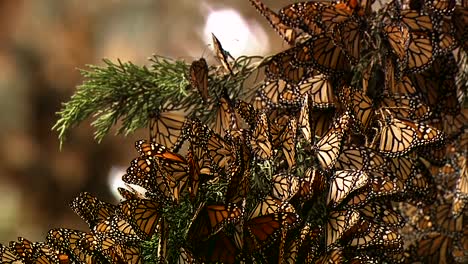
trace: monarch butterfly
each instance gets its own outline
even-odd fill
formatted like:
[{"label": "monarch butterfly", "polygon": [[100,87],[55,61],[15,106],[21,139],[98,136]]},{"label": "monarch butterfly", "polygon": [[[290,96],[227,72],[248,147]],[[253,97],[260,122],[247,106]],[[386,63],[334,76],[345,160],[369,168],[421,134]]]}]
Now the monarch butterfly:
[{"label": "monarch butterfly", "polygon": [[111,263],[119,263],[142,264],[142,259],[140,249],[137,243],[126,243],[124,244],[118,243],[114,240],[102,234],[95,233],[93,234],[87,234],[85,237],[88,243],[92,243],[101,255],[102,255]]},{"label": "monarch butterfly", "polygon": [[99,200],[98,198],[87,192],[81,192],[70,204],[70,206],[75,213],[79,216],[87,223],[90,228],[92,228],[97,224],[107,218],[115,214],[117,208],[115,205]]},{"label": "monarch butterfly", "polygon": [[261,201],[260,201],[250,214],[247,221],[245,223],[245,228],[249,236],[248,236],[246,244],[255,246],[255,249],[261,249],[272,243],[279,234],[285,230],[288,230],[296,225],[299,217],[295,212],[293,207],[287,203],[282,203],[281,201],[271,197],[272,196],[267,196]]},{"label": "monarch butterfly", "polygon": [[305,77],[308,73],[305,67],[293,64],[295,54],[297,50],[296,48],[291,48],[273,56],[268,60],[264,63],[265,67],[265,71],[266,79],[272,82],[275,80],[282,80],[287,83],[296,84]]},{"label": "monarch butterfly", "polygon": [[452,205],[454,196],[446,196],[430,206],[428,214],[426,214],[430,216],[430,220],[432,224],[432,230],[451,234],[460,233],[463,231],[464,227],[464,214],[456,215],[452,214]]},{"label": "monarch butterfly", "polygon": [[396,17],[397,17],[398,21],[405,24],[409,29],[412,32],[432,32],[433,30],[433,24],[430,16],[425,14],[421,14],[421,13],[415,10],[400,10]]},{"label": "monarch butterfly", "polygon": [[239,255],[240,251],[236,246],[231,237],[223,231],[221,231],[216,234],[212,236],[205,241],[201,241],[192,244],[193,250],[194,255],[200,259],[204,263],[221,263],[232,264],[237,263],[235,257]]},{"label": "monarch butterfly", "polygon": [[[287,206],[288,204],[287,203],[283,203],[280,199],[274,198],[271,196],[266,196],[259,202],[257,204],[250,213],[248,217],[249,219],[254,218],[260,216],[277,213],[284,209],[286,209],[281,207],[283,205]],[[292,213],[295,209],[291,207],[287,207],[287,211],[293,210],[291,211]]]},{"label": "monarch butterfly", "polygon": [[453,25],[451,20],[443,18],[444,19],[441,19],[439,23],[440,23],[439,28],[436,33],[435,36],[437,44],[437,51],[438,55],[445,55],[450,53],[459,46],[458,42],[456,39],[455,34],[455,29]]},{"label": "monarch butterfly", "polygon": [[[168,183],[172,183],[170,186],[172,190],[174,198],[177,201],[181,192],[182,192],[185,187],[185,183],[187,182],[188,170],[187,160],[182,156],[176,153],[169,151],[162,145],[151,142],[147,142],[144,140],[140,140],[135,143],[135,147],[142,157],[146,157],[145,163],[139,162],[140,164],[140,168],[144,168],[148,172],[154,171],[155,167],[151,168],[151,164],[158,166],[158,171],[162,173],[163,176],[165,176]],[[143,165],[148,165],[144,167],[141,167]]]},{"label": "monarch butterfly", "polygon": [[347,131],[350,119],[348,113],[344,113],[344,114],[334,121],[333,125],[323,137],[321,137],[314,147],[314,149],[320,165],[324,170],[328,170],[333,167],[339,155],[341,150],[344,133]]},{"label": "monarch butterfly", "polygon": [[381,100],[380,107],[386,109],[399,118],[409,119],[416,121],[422,121],[428,119],[433,113],[431,107],[424,103],[421,98],[417,95],[394,95],[392,96],[387,96]]},{"label": "monarch butterfly", "polygon": [[189,179],[190,174],[189,167],[188,163],[176,162],[165,159],[163,160],[155,160],[158,166],[160,171],[169,185],[171,189],[172,194],[175,200],[178,201],[182,193],[186,190]]},{"label": "monarch butterfly", "polygon": [[395,85],[390,86],[388,90],[390,95],[391,94],[411,95],[413,95],[417,93],[417,91],[411,80],[408,76],[409,75],[405,75],[403,76],[402,76],[401,80],[395,83]]},{"label": "monarch butterfly", "polygon": [[195,149],[200,150],[202,149],[195,147],[191,143],[187,152],[187,157],[189,168],[188,166],[189,174],[188,185],[189,191],[189,195],[193,200],[197,195],[200,182],[200,178],[202,174],[207,175],[211,175],[210,163],[208,162],[205,163],[205,157],[203,152],[195,152]]},{"label": "monarch butterfly", "polygon": [[299,115],[298,120],[299,126],[302,133],[307,142],[312,142],[312,139],[313,135],[312,135],[310,118],[309,101],[308,96],[304,96],[304,97]]},{"label": "monarch butterfly", "polygon": [[254,128],[256,125],[257,120],[257,116],[261,111],[256,110],[254,106],[254,105],[241,100],[237,100],[235,104],[235,108],[237,113],[238,113],[247,124],[250,129]]},{"label": "monarch butterfly", "polygon": [[267,159],[271,157],[272,153],[272,146],[270,138],[270,133],[269,124],[265,113],[261,113],[257,115],[256,125],[252,133],[250,143],[251,143],[252,149],[255,155],[263,159]]},{"label": "monarch butterfly", "polygon": [[286,126],[284,130],[281,134],[279,138],[279,140],[281,143],[282,151],[286,159],[289,168],[293,167],[296,163],[295,150],[297,130],[297,123],[296,119],[292,118],[291,118]]},{"label": "monarch butterfly", "polygon": [[227,202],[233,203],[237,204],[241,202],[246,198],[250,188],[251,168],[250,170],[251,162],[251,153],[249,147],[243,142],[237,139],[236,143],[238,146],[236,149],[235,157],[235,161],[230,165],[229,176],[228,174],[229,181],[225,197]]},{"label": "monarch butterfly", "polygon": [[391,203],[380,201],[375,201],[365,205],[364,207],[357,209],[362,217],[376,224],[391,227],[402,227],[405,223],[403,218],[397,211],[393,210]]},{"label": "monarch butterfly", "polygon": [[123,183],[125,184],[125,188],[121,187],[118,187],[117,189],[122,198],[126,200],[137,199],[144,199],[146,198],[145,194],[138,191],[128,184],[127,183]]},{"label": "monarch butterfly", "polygon": [[433,61],[435,52],[433,49],[433,40],[430,35],[424,32],[412,32],[410,34],[411,40],[408,47],[407,51],[408,61],[407,59],[406,71],[412,73],[421,71],[426,69],[430,66]]},{"label": "monarch butterfly", "polygon": [[388,40],[393,51],[399,59],[400,69],[406,69],[406,71],[412,73],[424,70],[432,63],[436,50],[433,50],[433,39],[430,35],[433,31],[433,25],[431,19],[428,15],[423,15],[419,12],[414,10],[404,10],[402,11],[398,11],[397,20],[384,28],[384,33]]},{"label": "monarch butterfly", "polygon": [[0,256],[3,264],[4,263],[15,263],[21,261],[20,257],[16,255],[13,251],[6,246],[0,244]]},{"label": "monarch butterfly", "polygon": [[[369,185],[366,186],[354,193],[356,197],[350,200],[355,200],[349,204],[352,207],[357,205],[360,199],[365,202],[360,204],[360,205],[368,203],[369,200],[376,199],[380,197],[385,197],[386,200],[390,197],[395,200],[402,200],[407,199],[408,201],[412,201],[411,195],[419,197],[420,194],[415,190],[407,190],[410,188],[410,184],[399,179],[393,178],[391,174],[385,171],[380,172],[376,172],[372,173],[372,177],[370,179]],[[362,193],[363,194],[368,197],[362,197]],[[420,198],[422,199],[422,195]]]},{"label": "monarch butterfly", "polygon": [[[404,182],[399,179],[394,179],[386,172],[374,172],[370,184],[369,196],[373,198],[382,197],[390,197],[388,196],[394,197],[395,200],[397,196],[400,200],[402,195],[406,195],[405,192],[408,188],[408,182]],[[413,180],[415,179],[410,179]],[[411,190],[414,191],[416,190]]]},{"label": "monarch butterfly", "polygon": [[338,248],[335,248],[333,249],[324,255],[315,260],[314,263],[321,264],[326,264],[331,263],[329,264],[342,263],[344,259],[344,258],[342,249]]},{"label": "monarch butterfly", "polygon": [[124,246],[119,246],[121,251],[120,255],[122,255],[123,263],[137,264],[141,264],[143,261],[139,247],[135,246],[130,246],[122,245]]},{"label": "monarch butterfly", "polygon": [[138,157],[133,160],[125,175],[123,175],[122,180],[127,183],[132,184],[138,185],[142,187],[147,190],[146,196],[155,196],[167,203],[171,203],[175,201],[178,197],[174,197],[174,191],[169,185],[166,178],[164,178],[162,174],[159,170],[155,163],[155,161],[149,158]]},{"label": "monarch butterfly", "polygon": [[209,237],[217,233],[227,225],[239,221],[243,214],[243,209],[233,204],[224,205],[218,204],[220,205],[206,205],[198,212],[196,217],[191,224],[190,229],[189,227],[188,235],[191,241],[205,240]]},{"label": "monarch butterfly", "polygon": [[430,71],[430,69],[423,73],[417,74],[412,75],[413,82],[417,90],[422,91],[421,93],[424,95],[424,99],[427,104],[431,107],[433,107],[437,104],[440,99],[439,97],[438,90],[439,90],[438,83],[433,81],[429,76],[426,76],[426,73]]},{"label": "monarch butterfly", "polygon": [[380,135],[379,151],[384,154],[390,157],[394,157],[401,156],[418,146],[426,145],[442,141],[444,137],[442,132],[430,126],[403,119],[394,118],[391,114],[383,118],[385,123],[379,122],[381,128]]},{"label": "monarch butterfly", "polygon": [[434,14],[442,16],[445,15],[449,15],[453,12],[455,8],[456,2],[455,0],[429,0],[425,2],[427,7],[431,10]]},{"label": "monarch butterfly", "polygon": [[163,145],[175,152],[180,146],[183,141],[185,136],[182,132],[185,124],[185,116],[179,111],[165,111],[151,114],[150,117],[149,130],[150,128],[150,140],[155,143]]},{"label": "monarch butterfly", "polygon": [[328,75],[341,74],[349,70],[350,66],[345,53],[341,47],[335,45],[331,38],[324,34],[320,34],[301,44],[296,48],[297,52],[295,54],[295,60],[299,66],[311,65],[322,73]]},{"label": "monarch butterfly", "polygon": [[412,197],[417,197],[421,200],[427,203],[433,203],[435,198],[436,191],[436,187],[434,182],[434,178],[429,171],[419,160],[412,172],[411,177],[409,181],[407,181],[407,187],[408,191],[405,194],[405,196],[408,196],[408,200],[411,201]]},{"label": "monarch butterfly", "polygon": [[338,170],[340,171],[335,171],[333,175],[330,179],[330,184],[327,199],[327,204],[330,204],[334,207],[338,206],[344,199],[347,196],[352,192],[362,187],[367,184],[369,179],[368,175],[364,171],[344,170]]},{"label": "monarch butterfly", "polygon": [[369,96],[365,95],[363,91],[347,86],[343,86],[340,92],[340,96],[342,101],[344,102],[349,113],[353,116],[353,120],[359,124],[354,128],[359,132],[365,132],[369,127],[373,119],[374,113],[374,105],[372,100]]},{"label": "monarch butterfly", "polygon": [[431,146],[423,147],[417,150],[417,154],[419,154],[419,158],[423,161],[426,161],[431,164],[437,166],[442,166],[447,163],[450,146],[444,145],[440,145],[442,146]]},{"label": "monarch butterfly", "polygon": [[266,6],[259,0],[250,0],[251,4],[256,8],[258,12],[264,16],[276,32],[280,34],[283,39],[290,45],[294,45],[297,38],[299,34],[299,32],[293,28],[290,27],[283,23],[281,17]]},{"label": "monarch butterfly", "polygon": [[299,239],[295,239],[299,251],[302,253],[297,256],[297,262],[302,263],[302,262],[306,263],[310,263],[315,254],[312,254],[313,250],[316,250],[319,243],[319,238],[321,237],[322,231],[321,225],[313,229],[312,230],[310,222],[305,222],[299,231],[298,238]]},{"label": "monarch butterfly", "polygon": [[335,120],[336,110],[335,108],[329,108],[331,109],[319,110],[311,110],[310,114],[311,126],[313,134],[316,137],[323,137],[329,130],[332,126],[333,124],[333,120]]},{"label": "monarch butterfly", "polygon": [[342,237],[344,233],[356,224],[360,218],[359,212],[352,210],[345,210],[343,211],[333,211],[328,214],[327,221],[326,230],[324,230],[327,248],[333,245]]},{"label": "monarch butterfly", "polygon": [[430,196],[434,190],[433,189],[433,178],[428,170],[418,161],[403,157],[396,158],[390,159],[390,164],[389,168],[391,173],[396,176],[397,180],[398,187],[404,189],[404,193],[399,196],[408,197],[409,200],[412,197],[418,197],[422,200],[426,197],[429,201],[431,198]]},{"label": "monarch butterfly", "polygon": [[346,197],[340,207],[344,209],[353,209],[360,208],[364,205],[366,204],[374,198],[374,194],[372,190],[372,187],[369,183],[368,185],[356,190]]},{"label": "monarch butterfly", "polygon": [[455,33],[454,36],[461,46],[465,51],[465,53],[468,49],[468,37],[467,39],[468,30],[466,27],[466,25],[468,21],[468,11],[466,7],[467,6],[463,7],[459,5],[456,5],[454,11],[452,15],[452,23],[455,29]]},{"label": "monarch butterfly", "polygon": [[332,82],[329,78],[322,74],[316,74],[305,79],[298,83],[298,87],[300,95],[308,94],[310,97],[310,106],[317,108],[325,108],[334,107],[336,103],[335,96],[333,90]]},{"label": "monarch butterfly", "polygon": [[[36,242],[32,243],[23,238],[19,238],[19,243],[15,241],[15,249],[18,254],[18,249],[23,250],[29,242],[33,251],[31,256],[23,259],[26,263],[30,263],[30,262],[38,264],[52,264],[54,263],[67,264],[72,262],[70,256],[62,250],[53,248],[46,243],[42,242]],[[6,260],[2,258],[3,262]],[[9,263],[8,261],[3,263]]]},{"label": "monarch butterfly", "polygon": [[233,75],[233,72],[228,60],[229,53],[223,49],[221,43],[213,33],[212,34],[212,38],[214,50],[217,58],[221,63],[225,70],[229,71],[230,74]]},{"label": "monarch butterfly", "polygon": [[111,238],[118,243],[124,243],[137,241],[141,241],[143,238],[140,237],[139,234],[127,220],[122,219],[120,215],[113,215],[97,224],[92,230],[96,234]]},{"label": "monarch butterfly", "polygon": [[272,177],[272,196],[275,198],[279,199],[283,202],[287,202],[298,192],[300,187],[299,184],[299,179],[298,179],[292,175],[284,174],[277,174]]},{"label": "monarch butterfly", "polygon": [[459,174],[455,188],[455,195],[453,199],[452,210],[454,216],[460,216],[465,209],[466,205],[468,202],[468,169],[466,157],[461,154],[458,158],[459,170]]},{"label": "monarch butterfly", "polygon": [[310,168],[305,172],[305,177],[300,179],[299,184],[299,189],[293,199],[297,199],[301,202],[311,200],[316,196],[322,193],[325,187],[325,181],[326,183],[325,177],[321,170],[317,170]]},{"label": "monarch butterfly", "polygon": [[226,136],[226,131],[235,130],[239,129],[240,125],[239,124],[239,119],[235,111],[234,106],[227,96],[225,96],[220,98],[216,106],[217,107],[215,120],[212,127],[215,132],[222,136]]},{"label": "monarch butterfly", "polygon": [[273,118],[274,122],[270,123],[271,135],[271,142],[273,147],[282,149],[285,156],[287,162],[289,166],[293,166],[295,163],[295,149],[296,139],[297,121],[293,118],[291,118],[285,115],[274,118],[271,114],[269,118]]},{"label": "monarch butterfly", "polygon": [[11,241],[9,246],[15,253],[18,256],[23,260],[26,261],[32,261],[33,256],[34,252],[32,242],[22,237],[18,237],[18,242],[14,241]]},{"label": "monarch butterfly", "polygon": [[312,36],[319,34],[323,32],[321,25],[315,19],[320,13],[323,9],[328,3],[326,2],[300,2],[298,3],[291,4],[283,8],[279,11],[279,15],[283,23],[287,25],[295,28],[299,28],[306,32]]},{"label": "monarch butterfly", "polygon": [[[32,242],[22,237],[18,237],[18,242],[14,241],[11,241],[9,246],[12,252],[13,253],[26,263],[51,264],[59,261],[57,253],[53,252],[51,248],[47,244],[39,242]],[[6,259],[2,255],[1,257],[2,263],[14,263],[7,254]]]},{"label": "monarch butterfly", "polygon": [[397,57],[399,61],[405,61],[406,59],[407,52],[410,42],[410,35],[409,28],[405,24],[401,23],[393,23],[383,27],[383,32],[393,52]]},{"label": "monarch butterfly", "polygon": [[374,171],[378,171],[383,169],[387,167],[387,160],[376,152],[369,148],[353,145],[347,144],[344,145],[335,165],[334,168],[340,170],[355,170]]},{"label": "monarch butterfly", "polygon": [[253,106],[255,110],[266,110],[270,108],[272,103],[267,100],[264,100],[267,98],[262,90],[258,90],[256,95],[252,98],[251,103]]},{"label": "monarch butterfly", "polygon": [[259,92],[258,90],[258,94],[262,101],[263,101],[268,105],[273,106],[278,105],[278,104],[283,102],[285,100],[282,100],[282,95],[286,92],[290,91],[292,88],[291,84],[290,84],[285,81],[281,79],[277,79],[277,80],[268,81],[268,80],[261,86]]},{"label": "monarch butterfly", "polygon": [[403,242],[400,235],[398,233],[387,227],[382,226],[374,224],[366,220],[362,220],[357,223],[349,229],[345,231],[341,240],[342,244],[347,246],[349,248],[354,248],[357,250],[367,249],[388,250],[393,250],[397,251],[402,249],[403,245]]},{"label": "monarch butterfly", "polygon": [[[424,72],[413,75],[413,82],[416,87],[425,97],[426,103],[435,109],[435,112],[454,115],[459,113],[460,109],[460,104],[457,95],[457,87],[455,77],[458,71],[458,70],[455,66],[456,64],[454,56],[450,55],[438,57],[434,62],[431,67]],[[439,76],[436,79],[435,76]]]},{"label": "monarch butterfly", "polygon": [[77,230],[69,229],[59,228],[57,229],[51,229],[48,233],[47,238],[47,242],[53,247],[70,253],[72,258],[76,261],[80,263],[98,263],[100,258],[97,252],[90,250],[94,248],[93,244],[89,244],[90,240],[84,238],[88,233],[82,232]]},{"label": "monarch butterfly", "polygon": [[363,22],[359,19],[352,19],[345,22],[339,24],[334,28],[333,33],[333,39],[336,45],[342,47],[343,51],[346,55],[348,59],[350,64],[354,65],[359,61],[361,56],[362,44],[364,41],[364,32],[368,30]]},{"label": "monarch butterfly", "polygon": [[157,231],[162,208],[161,204],[159,202],[147,199],[131,199],[120,202],[118,211],[118,215],[124,219],[130,224],[141,239],[146,240],[152,237]]},{"label": "monarch butterfly", "polygon": [[122,262],[122,245],[117,244],[117,242],[110,238],[102,234],[94,233],[86,233],[82,239],[83,243],[88,245],[92,245],[93,251],[97,251],[101,255],[108,261],[112,263],[118,263]]},{"label": "monarch butterfly", "polygon": [[463,234],[460,239],[459,237],[458,243],[455,244],[452,253],[453,256],[458,263],[462,263],[467,261],[465,260],[468,260],[468,258],[464,252],[466,252],[468,248],[468,231],[465,229],[463,232]]},{"label": "monarch butterfly", "polygon": [[294,87],[290,90],[286,90],[282,93],[281,93],[279,97],[280,107],[290,108],[294,108],[300,106],[300,103],[302,98],[298,91],[297,87]]},{"label": "monarch butterfly", "polygon": [[152,142],[148,142],[145,140],[139,140],[135,142],[135,147],[136,149],[142,157],[160,158],[166,161],[185,163],[187,162],[185,158],[178,154],[170,151],[163,145]]},{"label": "monarch butterfly", "polygon": [[209,72],[208,66],[205,59],[203,58],[198,59],[200,60],[193,61],[190,67],[190,83],[192,87],[197,89],[199,92],[204,102],[208,102],[208,70]]},{"label": "monarch butterfly", "polygon": [[228,165],[235,160],[235,147],[233,142],[227,138],[222,137],[212,131],[208,132],[207,148],[209,155],[214,166],[221,169],[227,169]]},{"label": "monarch butterfly", "polygon": [[416,247],[416,252],[411,255],[419,257],[416,259],[423,261],[427,263],[456,263],[453,257],[452,252],[455,241],[452,237],[446,234],[439,232],[434,231],[426,234],[418,241]]},{"label": "monarch butterfly", "polygon": [[403,182],[406,182],[410,177],[413,171],[416,166],[415,162],[410,158],[408,157],[399,157],[397,158],[393,158],[389,159],[389,162],[390,166],[388,167],[390,172]]},{"label": "monarch butterfly", "polygon": [[323,5],[313,6],[309,5],[306,11],[312,12],[309,14],[304,14],[305,18],[303,20],[308,27],[304,29],[311,35],[316,35],[324,32],[328,33],[332,33],[336,26],[340,25],[344,23],[351,18],[352,12],[344,3],[332,3]]}]

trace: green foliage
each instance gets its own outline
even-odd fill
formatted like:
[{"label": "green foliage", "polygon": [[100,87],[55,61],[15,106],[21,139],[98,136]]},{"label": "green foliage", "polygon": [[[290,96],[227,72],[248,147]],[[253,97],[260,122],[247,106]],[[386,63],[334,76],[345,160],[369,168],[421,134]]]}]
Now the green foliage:
[{"label": "green foliage", "polygon": [[95,119],[92,124],[96,128],[95,137],[99,142],[118,121],[122,121],[117,133],[126,135],[146,125],[148,121],[148,115],[154,110],[171,107],[164,104],[170,97],[176,102],[187,96],[185,89],[188,83],[185,77],[187,66],[184,61],[171,61],[156,56],[151,59],[152,64],[150,68],[143,66],[137,66],[130,62],[124,63],[120,61],[114,63],[109,60],[104,60],[104,67],[90,65],[88,70],[81,70],[82,75],[87,79],[79,86],[69,102],[63,104],[63,109],[58,113],[60,117],[53,129],[59,132],[59,139],[63,144],[67,131],[92,115]]},{"label": "green foliage", "polygon": [[[191,88],[187,77],[189,66],[186,62],[167,59],[159,56],[153,56],[150,60],[151,66],[137,66],[130,62],[123,62],[119,60],[115,63],[109,60],[104,60],[105,66],[98,66],[90,65],[88,70],[80,70],[85,80],[68,102],[64,103],[59,115],[59,119],[52,129],[59,133],[59,139],[62,145],[68,131],[89,117],[95,118],[91,125],[96,129],[94,136],[99,143],[103,138],[117,122],[121,121],[118,125],[117,134],[127,135],[140,128],[146,127],[151,116],[156,113],[173,110],[182,110],[194,116],[202,116],[204,121],[209,121],[214,118],[213,105],[207,107],[198,96],[192,96],[195,91]],[[260,63],[253,63],[262,57],[243,57],[238,58],[234,65],[237,70],[235,75],[220,73],[219,68],[210,67],[210,91],[214,98],[219,98],[226,87],[233,98],[241,98],[246,96],[247,92],[243,87],[243,83],[257,68]]]}]

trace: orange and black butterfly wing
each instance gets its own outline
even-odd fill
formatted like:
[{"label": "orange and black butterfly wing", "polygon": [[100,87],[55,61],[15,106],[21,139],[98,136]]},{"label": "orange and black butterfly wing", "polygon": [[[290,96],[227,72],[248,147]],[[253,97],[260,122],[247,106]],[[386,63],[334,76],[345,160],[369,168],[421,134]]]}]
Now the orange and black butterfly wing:
[{"label": "orange and black butterfly wing", "polygon": [[157,197],[157,199],[160,199],[167,203],[171,203],[175,200],[173,196],[172,190],[168,183],[167,179],[163,176],[161,171],[159,170],[159,166],[155,160],[150,158],[139,157],[132,160],[131,164],[126,173],[122,177],[122,179],[125,183],[138,185],[147,190],[144,196],[151,197]]},{"label": "orange and black butterfly wing", "polygon": [[276,32],[280,34],[283,39],[290,45],[294,45],[297,37],[300,34],[297,29],[291,27],[283,23],[283,22],[280,16],[274,12],[259,0],[250,0],[251,4],[264,16]]},{"label": "orange and black butterfly wing", "polygon": [[232,264],[237,263],[237,257],[240,253],[240,250],[236,246],[231,237],[227,235],[224,231],[220,231],[220,232],[214,235],[205,241],[198,242],[193,244],[193,252],[195,256],[199,258],[202,262],[207,263],[221,263]]},{"label": "orange and black butterfly wing", "polygon": [[120,216],[126,220],[133,228],[138,234],[138,236],[145,240],[151,238],[157,231],[162,208],[162,204],[156,201],[147,199],[132,199],[121,202],[119,206],[118,212]]},{"label": "orange and black butterfly wing", "polygon": [[112,215],[114,215],[117,207],[114,205],[100,200],[96,197],[87,192],[83,192],[73,200],[70,205],[74,212],[78,215],[87,223],[90,228],[92,228],[101,221],[107,218]]},{"label": "orange and black butterfly wing", "polygon": [[184,157],[179,154],[176,153],[169,150],[163,145],[157,143],[151,142],[149,142],[145,140],[139,140],[135,142],[135,147],[141,156],[147,156],[153,158],[159,158],[165,160],[173,161],[177,162],[186,163],[186,161]]},{"label": "orange and black butterfly wing", "polygon": [[50,230],[47,236],[47,242],[53,247],[65,252],[69,253],[74,260],[79,263],[101,263],[102,258],[96,250],[93,243],[88,243],[92,241],[85,238],[88,233],[70,229],[59,228]]},{"label": "orange and black butterfly wing", "polygon": [[243,210],[239,207],[233,204],[224,205],[220,204],[216,205],[207,205],[202,208],[195,219],[192,223],[188,232],[188,235],[192,241],[206,240],[206,239],[222,230],[226,225],[237,222],[243,214]]},{"label": "orange and black butterfly wing", "polygon": [[185,115],[179,111],[172,110],[170,111],[164,111],[155,113],[150,115],[149,127],[150,133],[150,137],[151,141],[164,146],[174,151],[178,149],[186,138],[186,136],[183,132],[187,121]]},{"label": "orange and black butterfly wing", "polygon": [[231,74],[233,74],[233,72],[231,67],[228,61],[228,52],[224,50],[221,44],[221,43],[213,33],[212,34],[212,38],[215,52],[216,56],[221,63],[224,68]]},{"label": "orange and black butterfly wing", "polygon": [[205,59],[204,58],[200,58],[199,60],[192,62],[191,66],[190,67],[190,82],[192,86],[198,90],[204,102],[207,102],[209,94],[208,93],[208,70],[209,72],[208,66]]}]

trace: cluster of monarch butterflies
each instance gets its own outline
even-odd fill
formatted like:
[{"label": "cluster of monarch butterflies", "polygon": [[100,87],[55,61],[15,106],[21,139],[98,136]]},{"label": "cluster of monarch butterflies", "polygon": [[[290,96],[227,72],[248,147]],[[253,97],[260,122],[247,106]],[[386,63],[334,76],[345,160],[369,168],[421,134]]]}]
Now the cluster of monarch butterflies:
[{"label": "cluster of monarch butterflies", "polygon": [[54,228],[49,231],[46,238],[46,242],[32,242],[25,238],[19,236],[18,241],[11,241],[9,246],[0,245],[0,263],[25,263],[48,264],[95,263],[142,263],[142,257],[140,251],[140,243],[142,239],[147,238],[153,233],[156,227],[147,221],[153,221],[158,215],[157,201],[143,200],[135,198],[126,200],[117,206],[100,200],[88,193],[84,192],[73,200],[71,206],[74,211],[87,222],[91,231],[83,231],[65,228]]},{"label": "cluster of monarch butterflies", "polygon": [[291,47],[262,62],[265,78],[253,89],[253,97],[238,98],[228,89],[216,92],[211,83],[213,74],[239,75],[236,63],[213,34],[213,45],[222,69],[213,71],[203,57],[190,65],[188,76],[193,92],[199,95],[202,103],[215,112],[214,119],[206,123],[189,114],[191,110],[159,112],[150,121],[150,140],[136,141],[135,147],[139,155],[133,160],[122,179],[128,186],[118,189],[123,199],[118,206],[102,201],[88,193],[81,193],[70,206],[89,226],[90,230],[51,229],[45,242],[33,243],[23,238],[0,248],[0,263],[143,263],[142,241],[156,241],[150,250],[155,255],[151,262],[171,263],[466,263],[468,259],[468,172],[467,168],[468,136],[468,110],[463,106],[466,95],[466,60],[468,49],[468,3],[449,0],[431,0],[391,1],[376,11],[371,8],[372,2],[352,0],[342,2],[316,1],[293,3],[275,13],[259,0],[249,0]]}]

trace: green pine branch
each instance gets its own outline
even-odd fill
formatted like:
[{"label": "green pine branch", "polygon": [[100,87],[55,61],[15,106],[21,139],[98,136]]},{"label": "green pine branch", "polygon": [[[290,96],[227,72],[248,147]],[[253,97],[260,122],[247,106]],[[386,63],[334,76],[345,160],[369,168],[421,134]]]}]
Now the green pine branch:
[{"label": "green pine branch", "polygon": [[[176,61],[157,56],[153,56],[150,60],[151,64],[149,67],[136,65],[130,62],[104,60],[105,66],[98,66],[90,65],[87,70],[80,70],[85,79],[68,102],[64,103],[62,109],[58,112],[59,118],[52,129],[58,132],[60,143],[63,144],[67,134],[71,129],[90,117],[94,119],[92,125],[95,129],[94,137],[99,142],[108,134],[111,128],[119,122],[116,134],[128,135],[138,129],[146,127],[152,114],[172,110],[183,110],[190,116],[201,116],[208,120],[213,120],[213,105],[205,105],[195,89],[191,89],[188,79],[189,64],[183,61]],[[243,98],[247,96],[248,89],[244,89],[244,82],[258,67],[260,57],[239,57],[234,63],[235,71],[234,75],[222,73],[218,67],[210,67],[209,89],[213,98],[212,103],[217,102],[225,87],[232,98]]]}]

